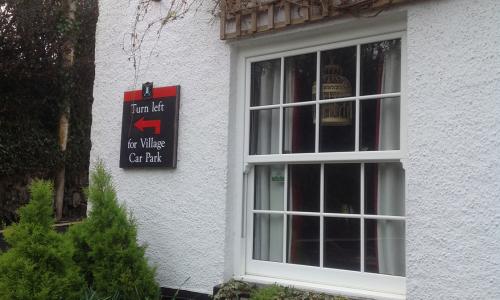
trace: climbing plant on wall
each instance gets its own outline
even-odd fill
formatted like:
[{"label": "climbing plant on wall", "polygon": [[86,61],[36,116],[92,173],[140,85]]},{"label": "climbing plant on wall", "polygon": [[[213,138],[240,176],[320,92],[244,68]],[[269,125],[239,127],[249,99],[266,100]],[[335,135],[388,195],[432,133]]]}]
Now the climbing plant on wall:
[{"label": "climbing plant on wall", "polygon": [[135,71],[134,84],[137,84],[138,71],[141,67],[141,62],[144,58],[149,59],[154,51],[157,43],[143,43],[152,39],[158,41],[167,24],[183,18],[189,14],[195,15],[200,9],[214,16],[211,21],[219,21],[220,29],[220,36],[221,40],[227,40],[253,37],[258,34],[304,25],[320,21],[348,16],[359,18],[367,18],[376,17],[382,12],[396,5],[404,4],[416,0],[303,0],[299,1],[293,0],[137,0],[128,3],[134,3],[136,7],[130,33],[124,38],[123,48],[127,53]]}]

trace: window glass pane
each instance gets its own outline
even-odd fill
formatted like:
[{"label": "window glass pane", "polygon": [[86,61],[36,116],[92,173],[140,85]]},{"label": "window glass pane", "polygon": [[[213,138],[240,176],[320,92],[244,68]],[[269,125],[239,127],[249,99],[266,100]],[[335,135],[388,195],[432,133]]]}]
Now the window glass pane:
[{"label": "window glass pane", "polygon": [[279,109],[266,109],[264,110],[255,110],[250,112],[250,155],[261,154],[274,154],[278,153],[279,149]]},{"label": "window glass pane", "polygon": [[258,210],[283,210],[284,202],[284,165],[264,165],[264,166],[255,166],[255,177],[254,186],[255,200],[254,207]]},{"label": "window glass pane", "polygon": [[389,150],[399,150],[400,146],[400,100],[399,96],[394,98],[389,98],[366,100],[360,101],[360,151],[366,151]]},{"label": "window glass pane", "polygon": [[257,106],[279,104],[280,100],[280,84],[281,60],[279,59],[265,61],[252,63],[251,68],[251,106]]},{"label": "window glass pane", "polygon": [[320,164],[314,165],[288,165],[288,211],[300,211],[319,212],[320,208]]},{"label": "window glass pane", "polygon": [[319,244],[320,218],[318,217],[304,216],[288,216],[287,235],[287,262],[289,263],[316,266],[319,266]]},{"label": "window glass pane", "polygon": [[329,99],[355,96],[356,78],[356,46],[344,48],[325,51],[321,53],[321,87],[320,91],[321,99]]},{"label": "window glass pane", "polygon": [[354,151],[355,147],[355,109],[356,109],[354,101],[349,101],[347,102],[340,102],[324,104],[320,105],[320,112],[321,117],[320,121],[319,144],[320,152],[331,152]]},{"label": "window glass pane", "polygon": [[385,93],[400,92],[401,60],[401,49],[400,40],[396,39],[362,45],[361,48],[361,60],[360,73],[361,82],[360,87],[361,91],[361,95],[380,94]]},{"label": "window glass pane", "polygon": [[307,54],[290,57],[285,58],[284,102],[286,103],[308,101],[315,100],[312,93],[313,89],[313,83],[316,79],[316,53]]},{"label": "window glass pane", "polygon": [[328,213],[347,213],[360,214],[360,164],[325,164],[324,175],[324,211]]},{"label": "window glass pane", "polygon": [[283,215],[269,214],[254,214],[254,232],[253,255],[253,259],[269,261],[282,262],[283,260]]},{"label": "window glass pane", "polygon": [[324,267],[360,271],[360,219],[336,218],[325,217],[324,222]]},{"label": "window glass pane", "polygon": [[383,220],[365,220],[365,271],[369,272],[400,276],[405,276],[405,221]]},{"label": "window glass pane", "polygon": [[308,105],[306,106],[290,107],[284,108],[284,121],[283,153],[308,153],[315,152],[315,128],[314,119],[315,105]]},{"label": "window glass pane", "polygon": [[404,216],[405,214],[404,176],[404,171],[400,163],[365,163],[365,214]]}]

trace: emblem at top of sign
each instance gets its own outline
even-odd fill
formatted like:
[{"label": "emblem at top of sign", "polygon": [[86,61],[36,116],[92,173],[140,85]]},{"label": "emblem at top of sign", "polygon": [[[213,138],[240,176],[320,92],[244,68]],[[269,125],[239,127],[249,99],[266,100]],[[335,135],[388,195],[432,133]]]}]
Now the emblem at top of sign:
[{"label": "emblem at top of sign", "polygon": [[142,88],[142,94],[143,98],[151,98],[153,95],[153,82],[145,82],[147,83],[143,83]]}]

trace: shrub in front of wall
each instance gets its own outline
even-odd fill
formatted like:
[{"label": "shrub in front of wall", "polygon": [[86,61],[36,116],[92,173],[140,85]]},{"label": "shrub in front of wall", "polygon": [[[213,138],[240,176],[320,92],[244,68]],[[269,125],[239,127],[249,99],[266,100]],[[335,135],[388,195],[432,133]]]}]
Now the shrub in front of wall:
[{"label": "shrub in front of wall", "polygon": [[80,267],[89,287],[90,285],[99,297],[112,297],[118,293],[120,299],[128,300],[158,299],[160,291],[155,279],[155,269],[149,266],[145,257],[145,248],[137,244],[137,227],[132,218],[128,216],[125,208],[118,204],[116,194],[109,174],[100,162],[91,175],[91,180],[88,192],[88,198],[91,204],[91,211],[85,221],[70,228],[69,234],[76,248],[74,259]]},{"label": "shrub in front of wall", "polygon": [[31,201],[19,210],[20,216],[19,223],[6,228],[4,232],[4,238],[10,246],[9,250],[0,255],[0,299],[4,300],[19,299],[51,300],[64,299],[79,299],[84,285],[84,281],[72,259],[74,249],[68,238],[64,235],[58,234],[53,228],[52,204],[53,194],[52,183],[45,181],[36,181],[30,186]]}]

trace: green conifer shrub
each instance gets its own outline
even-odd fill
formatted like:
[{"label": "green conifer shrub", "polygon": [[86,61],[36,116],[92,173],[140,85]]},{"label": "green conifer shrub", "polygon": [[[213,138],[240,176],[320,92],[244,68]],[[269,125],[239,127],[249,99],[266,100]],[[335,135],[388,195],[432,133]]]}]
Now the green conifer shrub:
[{"label": "green conifer shrub", "polygon": [[87,219],[83,223],[72,226],[69,232],[76,249],[74,259],[80,267],[89,286],[93,288],[99,297],[112,297],[118,292],[120,299],[129,300],[158,299],[160,291],[155,279],[155,269],[149,266],[144,255],[146,248],[137,244],[137,226],[131,217],[127,215],[125,207],[117,202],[116,193],[111,181],[111,177],[102,164],[98,163],[91,175],[90,185],[88,191],[88,198],[91,204],[91,210]]},{"label": "green conifer shrub", "polygon": [[31,299],[36,300],[79,299],[85,283],[72,259],[74,249],[67,236],[56,233],[52,226],[54,221],[52,206],[53,192],[52,183],[45,181],[36,181],[30,186],[31,201],[19,210],[20,218],[19,223],[6,228],[4,232],[5,239],[11,248],[0,255],[0,300]]}]

